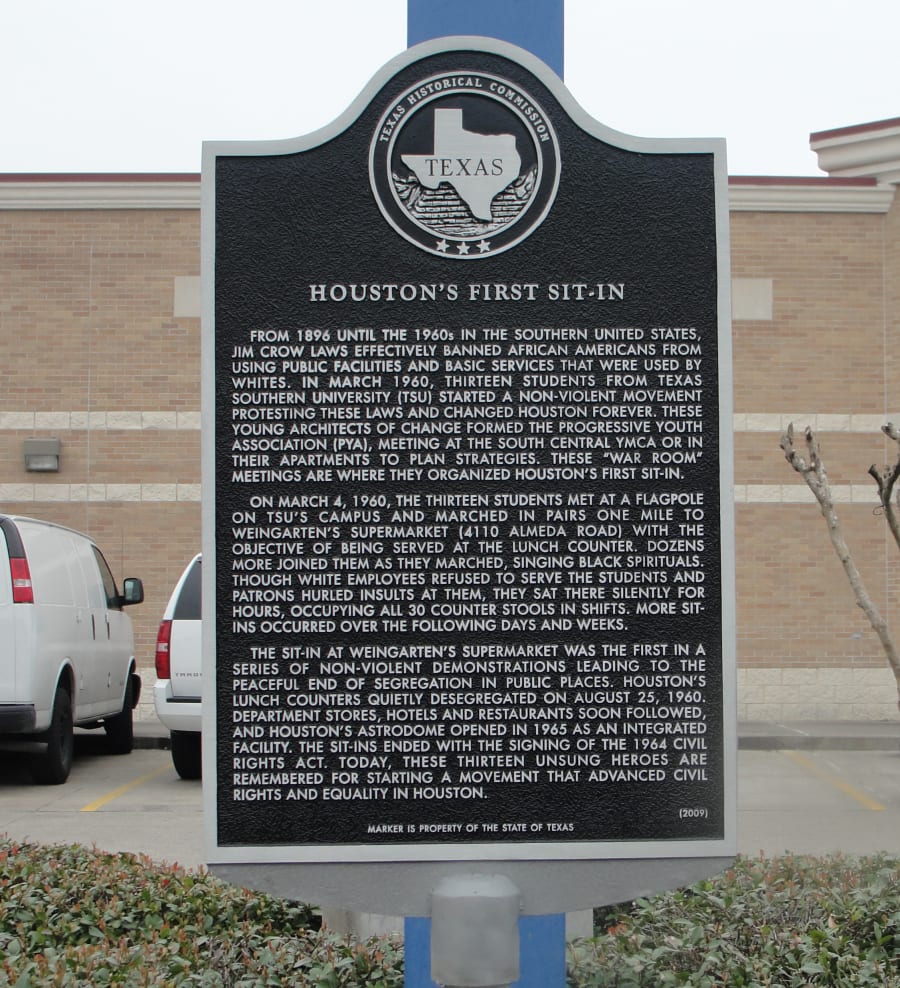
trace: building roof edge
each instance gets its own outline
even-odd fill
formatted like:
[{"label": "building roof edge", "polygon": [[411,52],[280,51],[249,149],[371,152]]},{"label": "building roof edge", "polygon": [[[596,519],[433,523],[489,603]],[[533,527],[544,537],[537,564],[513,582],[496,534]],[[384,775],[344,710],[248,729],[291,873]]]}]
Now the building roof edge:
[{"label": "building roof edge", "polygon": [[[89,174],[8,174],[0,174],[0,210],[200,209],[200,175],[191,173]],[[851,212],[882,213],[889,209],[894,197],[894,186],[879,185],[876,178],[865,176],[730,176],[729,181],[729,207],[737,211],[821,212]]]},{"label": "building roof edge", "polygon": [[883,185],[900,185],[900,117],[871,123],[856,125],[810,134],[810,147],[817,156],[819,167],[831,177],[871,177]]}]

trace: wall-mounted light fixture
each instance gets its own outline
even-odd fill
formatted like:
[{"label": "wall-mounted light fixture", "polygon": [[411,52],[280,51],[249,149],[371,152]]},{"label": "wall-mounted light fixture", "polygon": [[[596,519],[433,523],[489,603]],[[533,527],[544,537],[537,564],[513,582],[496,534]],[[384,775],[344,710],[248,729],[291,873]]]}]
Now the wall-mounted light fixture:
[{"label": "wall-mounted light fixture", "polygon": [[59,471],[61,444],[59,438],[29,438],[24,440],[23,446],[25,469],[31,472],[55,472]]}]

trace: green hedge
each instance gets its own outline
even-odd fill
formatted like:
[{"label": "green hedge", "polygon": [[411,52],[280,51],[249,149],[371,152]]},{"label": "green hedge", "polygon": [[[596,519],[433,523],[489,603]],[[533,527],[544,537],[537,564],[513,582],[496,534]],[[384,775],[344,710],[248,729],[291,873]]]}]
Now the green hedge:
[{"label": "green hedge", "polygon": [[[205,873],[158,865],[141,856],[106,853],[77,846],[45,846],[0,838],[0,986],[265,986],[290,985],[299,988],[401,988],[403,980],[402,944],[386,938],[359,943],[322,932],[314,908],[240,890]],[[574,988],[654,988],[671,985],[800,988],[819,985],[900,988],[900,863],[884,858],[788,857],[773,859],[740,859],[727,873],[687,889],[596,912],[597,937],[570,945],[568,984]]]},{"label": "green hedge", "polygon": [[773,859],[738,859],[734,867],[716,878],[691,887],[595,914],[601,935],[570,950],[570,983],[581,988],[643,988],[688,985],[698,988],[762,988],[806,988],[810,986],[900,988],[900,862],[882,857],[853,858],[838,856],[823,858],[790,856]]},{"label": "green hedge", "polygon": [[310,907],[238,889],[205,873],[158,865],[143,856],[105,853],[80,846],[45,846],[0,839],[0,984],[26,988],[37,986],[148,986],[187,985],[228,986],[287,985],[296,986],[398,988],[403,984],[401,945],[384,941],[359,944],[321,934],[317,913]]}]

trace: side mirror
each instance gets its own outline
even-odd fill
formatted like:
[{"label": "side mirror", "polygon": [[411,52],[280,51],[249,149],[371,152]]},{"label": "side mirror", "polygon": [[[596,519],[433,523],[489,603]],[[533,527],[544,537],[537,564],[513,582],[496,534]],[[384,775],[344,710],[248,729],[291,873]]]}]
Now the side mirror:
[{"label": "side mirror", "polygon": [[144,591],[142,581],[138,578],[126,578],[123,582],[123,588],[122,605],[129,605],[142,603],[144,599]]}]

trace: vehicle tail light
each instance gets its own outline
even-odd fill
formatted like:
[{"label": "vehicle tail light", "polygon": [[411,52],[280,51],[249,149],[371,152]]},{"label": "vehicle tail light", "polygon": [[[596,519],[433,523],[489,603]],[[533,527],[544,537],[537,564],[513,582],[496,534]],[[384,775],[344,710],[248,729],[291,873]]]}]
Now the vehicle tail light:
[{"label": "vehicle tail light", "polygon": [[170,652],[171,620],[163,620],[160,624],[157,637],[155,655],[155,669],[158,679],[170,679]]},{"label": "vehicle tail light", "polygon": [[13,603],[34,603],[33,588],[28,563],[26,557],[10,557],[10,568],[12,583]]}]

